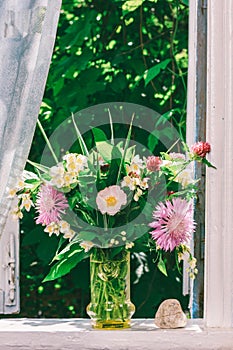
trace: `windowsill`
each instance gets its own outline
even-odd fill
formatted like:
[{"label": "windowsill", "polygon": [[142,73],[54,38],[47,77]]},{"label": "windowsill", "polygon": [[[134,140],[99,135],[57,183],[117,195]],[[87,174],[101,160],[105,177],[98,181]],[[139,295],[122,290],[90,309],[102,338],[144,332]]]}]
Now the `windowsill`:
[{"label": "windowsill", "polygon": [[[2,349],[7,350],[17,347],[17,350],[32,349],[71,350],[75,349],[86,350],[90,349],[101,350],[150,350],[154,349],[163,350],[173,349],[192,350],[223,350],[232,350],[233,346],[233,333],[232,329],[206,329],[203,324],[203,320],[199,319],[189,320],[186,328],[174,329],[160,329],[155,326],[153,319],[136,319],[132,320],[132,329],[108,331],[110,330],[93,330],[89,319],[28,319],[0,319],[0,338]],[[11,333],[15,334],[12,337]]]}]

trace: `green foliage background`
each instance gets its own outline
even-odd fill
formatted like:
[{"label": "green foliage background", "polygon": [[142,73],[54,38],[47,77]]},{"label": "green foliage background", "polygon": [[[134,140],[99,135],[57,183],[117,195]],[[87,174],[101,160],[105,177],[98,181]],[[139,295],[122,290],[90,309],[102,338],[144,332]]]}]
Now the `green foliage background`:
[{"label": "green foliage background", "polygon": [[[185,119],[186,97],[188,17],[188,1],[172,0],[130,0],[126,1],[116,0],[64,0],[62,7],[54,52],[40,114],[40,120],[48,136],[70,114],[93,105],[108,102],[130,102],[151,108],[161,114],[177,128],[182,138],[185,138]],[[40,227],[35,225],[32,214],[25,216],[21,225],[21,310],[20,317],[86,317],[85,308],[89,301],[89,262],[85,259],[68,275],[55,281],[42,284],[41,281],[49,270],[49,263],[56,250],[57,238],[53,237],[49,238]],[[131,298],[137,309],[135,317],[153,317],[160,302],[167,298],[173,297],[180,300],[184,309],[187,308],[187,297],[182,296],[182,277],[174,267],[172,257],[170,262],[169,277],[163,276],[152,261],[148,259],[149,272],[144,273],[138,283],[133,283],[137,280],[135,272],[139,265],[137,257],[132,257],[132,276]],[[29,158],[39,163],[44,146],[44,142],[40,131],[36,130]],[[58,144],[53,146],[59,148]]]}]

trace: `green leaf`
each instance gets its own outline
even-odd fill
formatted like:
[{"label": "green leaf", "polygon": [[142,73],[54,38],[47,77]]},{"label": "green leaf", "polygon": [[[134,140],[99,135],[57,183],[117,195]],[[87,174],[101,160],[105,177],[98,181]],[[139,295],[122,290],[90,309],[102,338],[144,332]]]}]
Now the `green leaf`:
[{"label": "green leaf", "polygon": [[125,2],[122,6],[122,10],[123,16],[130,12],[132,12],[136,10],[136,9],[142,5],[145,0],[129,0]]},{"label": "green leaf", "polygon": [[44,279],[42,282],[45,282],[54,280],[67,274],[81,261],[89,256],[90,255],[83,250],[80,252],[74,252],[67,257],[59,261],[54,265],[53,265],[48,274]]},{"label": "green leaf", "polygon": [[111,156],[113,148],[113,145],[107,141],[100,141],[102,142],[97,142],[96,145],[98,151],[105,161],[107,162],[111,161]]},{"label": "green leaf", "polygon": [[189,5],[189,0],[181,0],[181,3],[188,7]]},{"label": "green leaf", "polygon": [[112,150],[111,159],[111,163],[108,175],[107,184],[108,186],[113,185],[117,183],[117,180],[118,170],[120,166],[122,155],[122,154],[118,147],[114,146]]},{"label": "green leaf", "polygon": [[51,168],[42,165],[38,163],[33,162],[28,159],[27,162],[33,166],[37,169],[46,173],[49,173],[49,169]]},{"label": "green leaf", "polygon": [[126,152],[125,157],[125,162],[127,163],[131,163],[131,161],[133,157],[135,154],[136,145],[132,145],[134,146],[129,147]]},{"label": "green leaf", "polygon": [[106,135],[101,129],[97,128],[93,128],[92,131],[94,138],[95,142],[107,141],[107,137]]},{"label": "green leaf", "polygon": [[150,134],[148,138],[148,146],[149,150],[153,153],[156,146],[157,146],[158,142],[158,138],[156,137],[152,134]]},{"label": "green leaf", "polygon": [[159,75],[160,71],[165,69],[171,60],[172,59],[165,59],[165,60],[161,62],[149,69],[145,71],[144,76],[145,82],[145,86],[147,86],[149,82],[155,78],[155,77]]},{"label": "green leaf", "polygon": [[73,240],[66,245],[64,249],[63,249],[55,255],[52,261],[66,259],[70,254],[77,253],[77,254],[82,252],[84,250],[80,247],[79,242],[76,241],[78,240]]},{"label": "green leaf", "polygon": [[38,179],[39,180],[35,179],[26,179],[24,182],[28,184],[39,184],[42,182]]},{"label": "green leaf", "polygon": [[157,266],[160,271],[161,272],[166,276],[168,276],[167,273],[165,262],[163,261],[161,257],[160,258],[160,259],[157,265]]},{"label": "green leaf", "polygon": [[96,182],[96,176],[87,174],[82,174],[80,173],[78,180],[79,180],[79,184],[80,186],[84,186],[88,184],[92,184]]},{"label": "green leaf", "polygon": [[123,165],[124,164],[127,150],[128,150],[131,137],[132,131],[133,119],[134,121],[135,114],[133,114],[131,120],[131,121],[127,135],[124,147],[123,155],[122,155],[120,164],[117,177],[117,181],[116,181],[117,183],[120,178],[121,173]]},{"label": "green leaf", "polygon": [[72,121],[78,138],[80,146],[82,150],[83,155],[89,156],[89,153],[87,147],[80,131],[79,130],[79,129],[75,121],[73,113],[72,114]]},{"label": "green leaf", "polygon": [[159,126],[160,124],[164,124],[168,121],[172,120],[173,117],[174,119],[176,115],[180,116],[182,111],[181,110],[180,108],[174,108],[170,110],[160,116],[157,121],[155,126]]},{"label": "green leaf", "polygon": [[202,158],[202,163],[203,163],[209,167],[211,167],[215,169],[218,169],[216,167],[209,162],[206,158]]},{"label": "green leaf", "polygon": [[80,232],[79,232],[78,236],[81,240],[88,241],[92,241],[96,236],[95,232],[91,231],[93,232],[89,231],[82,231]]}]

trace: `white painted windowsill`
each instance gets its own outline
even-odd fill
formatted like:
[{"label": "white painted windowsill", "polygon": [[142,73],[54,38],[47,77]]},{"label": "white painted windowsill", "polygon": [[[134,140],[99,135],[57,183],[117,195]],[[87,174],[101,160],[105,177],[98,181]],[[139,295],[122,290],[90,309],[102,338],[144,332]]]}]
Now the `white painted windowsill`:
[{"label": "white painted windowsill", "polygon": [[93,330],[89,319],[23,319],[0,319],[0,350],[10,350],[14,349],[21,350],[98,350],[168,350],[172,349],[187,350],[233,350],[233,329],[205,328],[203,324],[203,320],[198,319],[190,320],[185,328],[175,329],[160,329],[155,327],[153,319],[133,319],[131,329],[121,330]]}]

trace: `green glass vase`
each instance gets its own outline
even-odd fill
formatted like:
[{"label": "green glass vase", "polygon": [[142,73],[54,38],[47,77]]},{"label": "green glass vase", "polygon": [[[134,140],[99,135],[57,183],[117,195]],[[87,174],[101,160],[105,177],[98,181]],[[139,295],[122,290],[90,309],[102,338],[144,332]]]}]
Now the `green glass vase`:
[{"label": "green glass vase", "polygon": [[91,300],[87,308],[87,313],[92,321],[92,327],[96,329],[122,329],[129,328],[131,318],[135,311],[135,307],[130,300],[130,253],[124,249],[119,252],[119,249],[115,248],[94,248],[94,249],[90,257],[90,284]]}]

